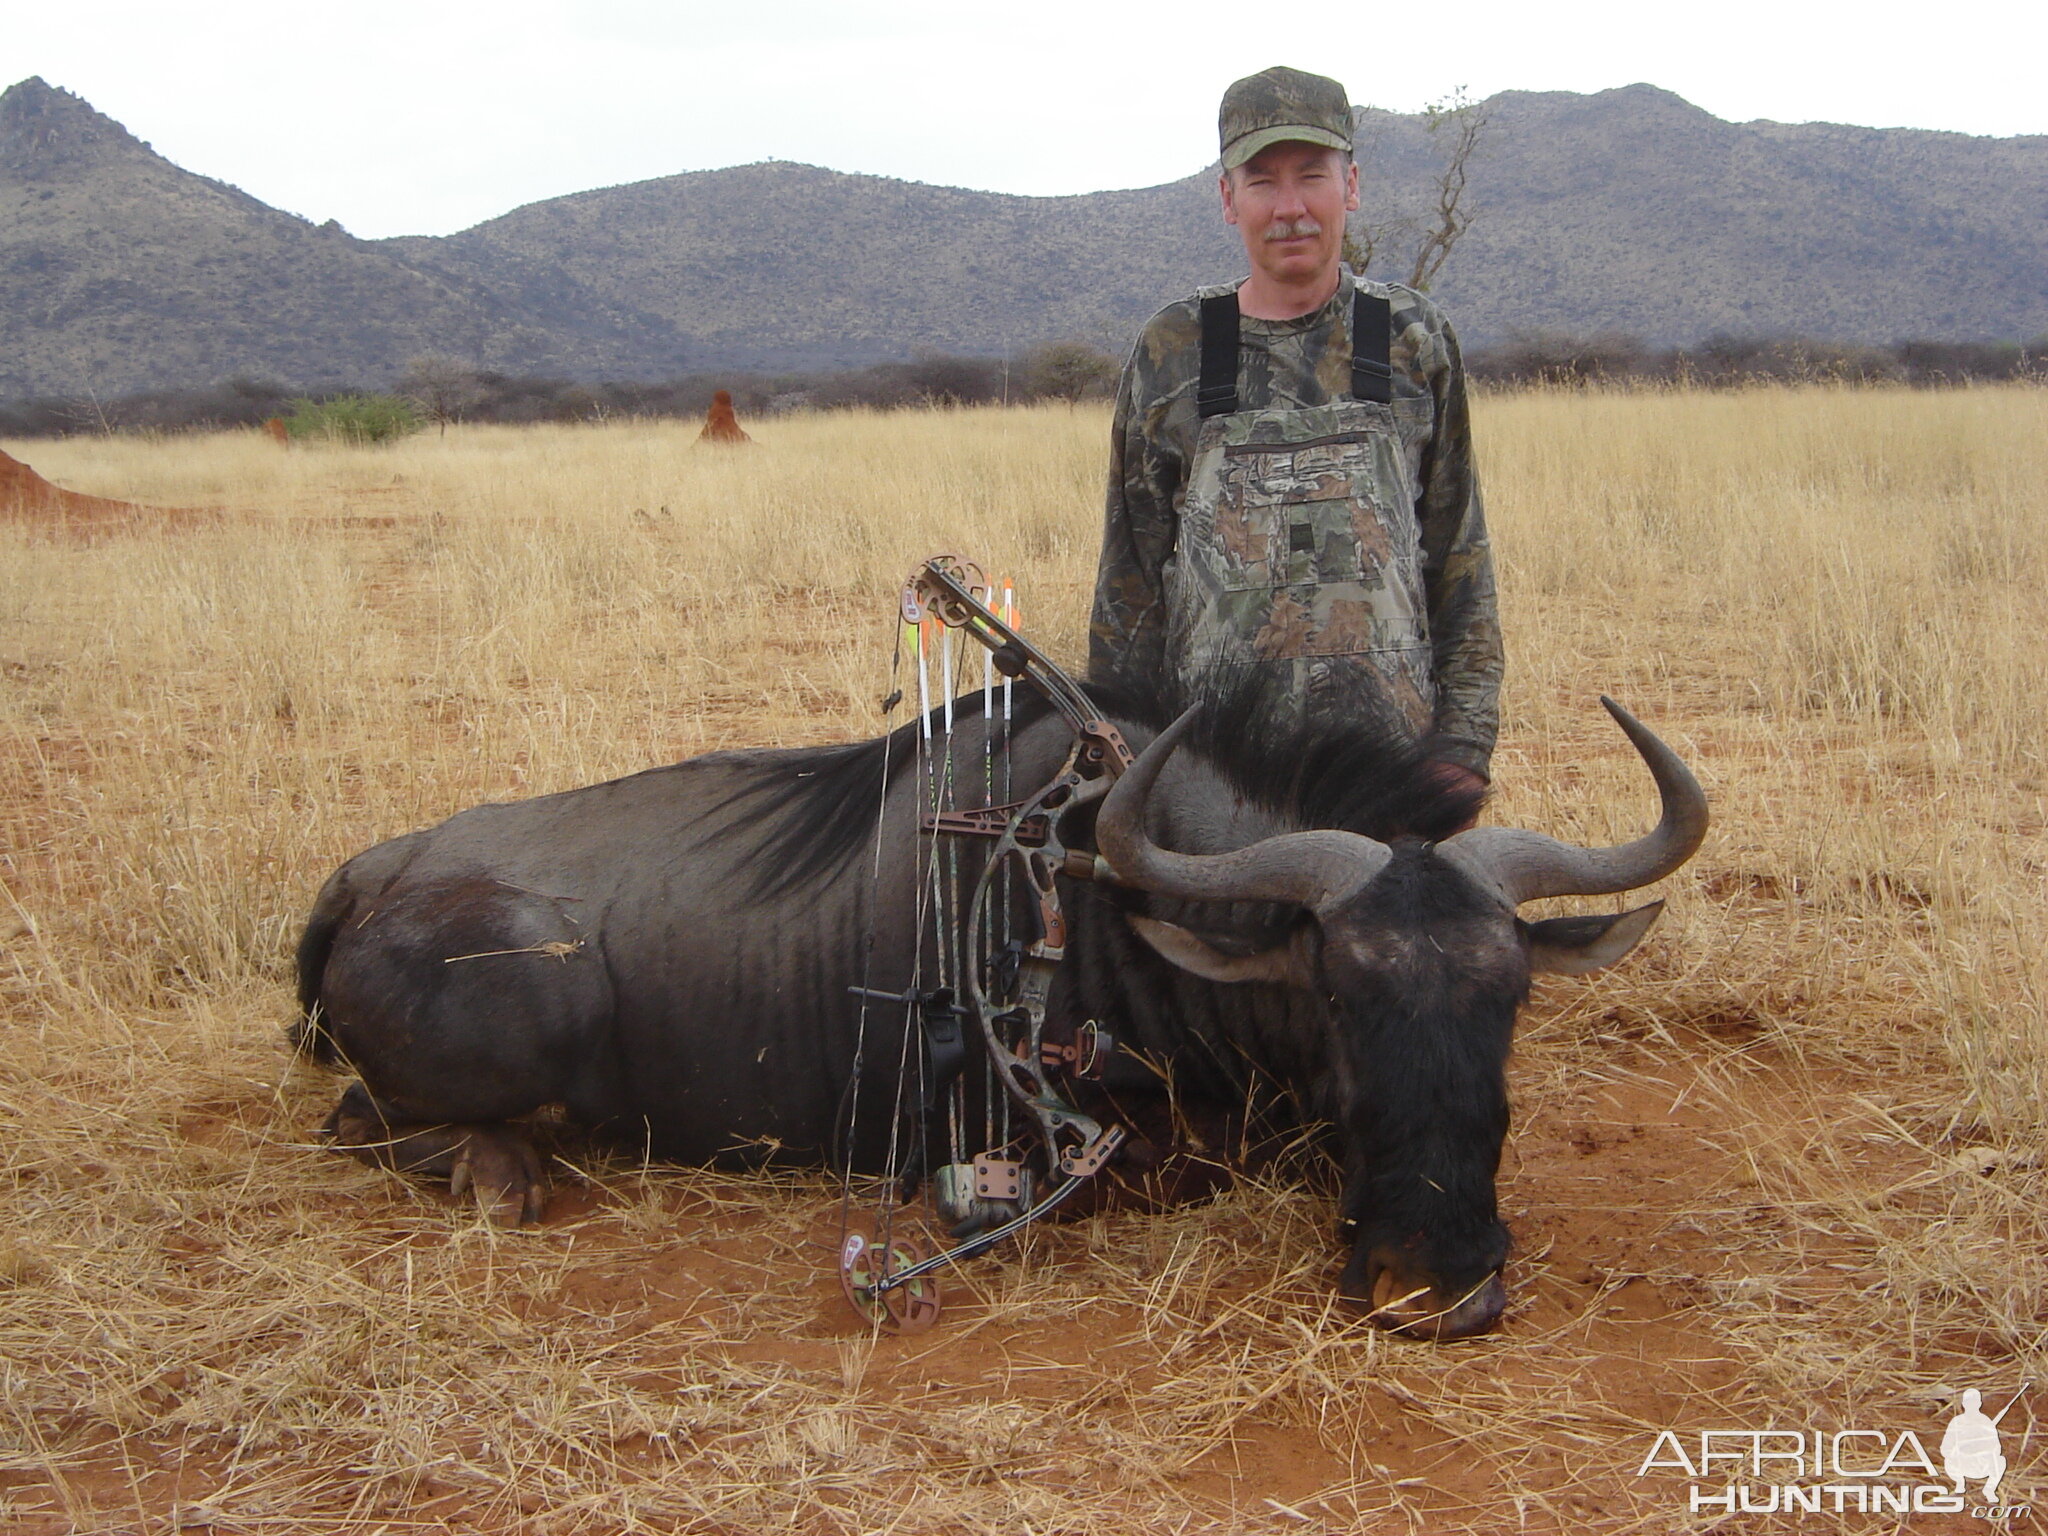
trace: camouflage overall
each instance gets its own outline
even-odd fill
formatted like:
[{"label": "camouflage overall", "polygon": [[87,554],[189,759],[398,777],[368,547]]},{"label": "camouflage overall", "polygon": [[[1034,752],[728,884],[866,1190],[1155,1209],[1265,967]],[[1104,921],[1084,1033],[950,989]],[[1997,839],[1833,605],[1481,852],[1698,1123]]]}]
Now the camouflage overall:
[{"label": "camouflage overall", "polygon": [[[1157,315],[1138,341],[1120,393],[1105,536],[1091,639],[1090,674],[1179,700],[1244,668],[1287,669],[1282,692],[1310,715],[1350,716],[1391,706],[1420,734],[1434,734],[1436,755],[1485,773],[1493,744],[1501,655],[1488,544],[1471,459],[1466,400],[1454,339],[1432,304],[1410,290],[1347,277],[1329,306],[1296,322],[1243,321],[1237,389],[1245,409],[1201,419],[1196,406],[1201,299],[1229,290],[1212,288]],[[1352,398],[1351,303],[1353,284],[1392,303],[1390,403]]]},{"label": "camouflage overall", "polygon": [[[1354,690],[1367,710],[1378,700],[1393,704],[1420,736],[1433,726],[1435,695],[1414,504],[1416,469],[1391,406],[1347,399],[1307,409],[1242,411],[1203,422],[1183,509],[1168,590],[1168,642],[1188,683],[1203,681],[1217,668],[1286,666],[1294,687],[1284,690],[1312,713],[1345,709]],[[1426,433],[1427,419],[1405,436],[1418,441]]]}]

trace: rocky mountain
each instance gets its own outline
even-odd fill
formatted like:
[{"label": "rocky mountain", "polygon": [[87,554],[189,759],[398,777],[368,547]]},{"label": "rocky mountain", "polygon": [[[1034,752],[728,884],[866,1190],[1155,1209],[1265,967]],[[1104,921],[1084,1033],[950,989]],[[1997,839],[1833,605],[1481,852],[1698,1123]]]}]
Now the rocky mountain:
[{"label": "rocky mountain", "polygon": [[[2048,136],[1995,139],[1948,133],[1821,124],[1726,123],[1661,89],[1640,85],[1593,95],[1506,93],[1491,99],[1493,137],[1472,178],[1480,214],[1437,291],[1468,332],[1494,338],[1516,329],[1617,330],[1662,343],[1688,343],[1713,333],[1798,334],[1833,341],[2030,339],[2048,333]],[[1394,120],[1385,138],[1388,158],[1413,180],[1422,135],[1414,119]]]},{"label": "rocky mountain", "polygon": [[[419,352],[444,352],[489,368],[590,378],[649,378],[714,368],[815,368],[941,351],[999,354],[1064,336],[1117,346],[1158,303],[1240,270],[1243,255],[1214,212],[1213,170],[1155,188],[1030,199],[772,163],[680,175],[537,202],[453,236],[367,241],[311,224],[173,165],[77,98],[33,79],[0,94],[0,395],[126,391],[258,374],[305,386],[386,380]],[[1491,126],[1471,173],[1476,222],[1435,289],[1470,342],[1537,330],[1629,332],[1654,343],[1689,342],[1711,333],[1799,333],[1834,341],[2021,339],[2048,333],[2048,136],[1996,139],[1912,130],[1724,122],[1664,91],[1640,85],[1589,95],[1505,92],[1484,104]],[[1426,197],[1432,144],[1419,118],[1366,111],[1359,122],[1370,209],[1387,218]]]},{"label": "rocky mountain", "polygon": [[1243,251],[1216,215],[1205,177],[1142,190],[1031,198],[939,187],[774,162],[664,178],[538,202],[451,237],[391,241],[415,260],[489,284],[512,283],[518,270],[552,273],[607,302],[652,314],[690,339],[699,357],[763,368],[859,363],[906,356],[915,348],[994,355],[1053,339],[1078,338],[1121,346],[1134,326],[1171,296],[1230,273]]},{"label": "rocky mountain", "polygon": [[115,392],[211,382],[239,373],[310,386],[386,378],[419,352],[436,349],[519,370],[655,373],[675,370],[680,351],[657,323],[612,314],[582,295],[568,295],[544,315],[454,270],[419,263],[400,250],[278,211],[232,187],[178,168],[76,97],[31,78],[0,94],[0,394]]}]

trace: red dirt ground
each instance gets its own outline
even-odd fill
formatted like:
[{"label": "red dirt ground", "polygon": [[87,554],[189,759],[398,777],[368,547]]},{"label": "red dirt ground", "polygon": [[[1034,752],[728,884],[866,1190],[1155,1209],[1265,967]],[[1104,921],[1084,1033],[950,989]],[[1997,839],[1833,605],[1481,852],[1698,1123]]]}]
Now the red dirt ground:
[{"label": "red dirt ground", "polygon": [[[1314,1436],[1281,1425],[1245,1424],[1173,1481],[1220,1522],[1190,1529],[1376,1531],[1487,1528],[1528,1531],[1708,1529],[1685,1514],[1683,1475],[1632,1476],[1660,1427],[1695,1434],[1704,1399],[1731,1424],[1769,1425],[1781,1420],[1709,1321],[1717,1287],[1744,1278],[1743,1238],[1768,1244],[1784,1213],[1755,1188],[1751,1162],[1760,1145],[1814,1137],[1816,1082],[1754,1047],[1697,1035],[1675,1052],[1608,1037],[1579,1065],[1568,1104],[1539,1104],[1513,1134],[1501,1179],[1502,1206],[1516,1233],[1511,1309],[1496,1339],[1445,1347],[1392,1341],[1356,1399],[1370,1451],[1365,1481]],[[554,1298],[505,1297],[518,1326],[538,1337],[602,1317],[611,1337],[659,1338],[664,1325],[727,1318],[765,1287],[809,1297],[809,1320],[781,1334],[734,1342],[732,1358],[829,1376],[841,1367],[841,1345],[868,1332],[843,1303],[832,1268],[838,1213],[823,1197],[803,1236],[804,1259],[770,1237],[773,1220],[674,1188],[662,1196],[674,1236],[652,1242],[622,1221],[622,1204],[594,1183],[564,1181],[551,1196],[542,1228],[574,1233],[575,1261]],[[1022,1404],[1055,1403],[1072,1390],[1058,1367],[1086,1363],[1097,1380],[1107,1368],[1140,1393],[1159,1371],[1135,1300],[1103,1294],[1079,1316],[1046,1309],[991,1329],[970,1281],[950,1284],[946,1313],[933,1333],[880,1340],[863,1389],[904,1406],[975,1396]],[[206,1519],[204,1498],[232,1474],[217,1454],[193,1454],[145,1431],[69,1462],[64,1493],[18,1463],[0,1481],[22,1510],[47,1489],[49,1516],[17,1525],[20,1536],[75,1531],[65,1505],[156,1510],[172,1523],[105,1530],[244,1530]],[[1403,1360],[1437,1362],[1448,1347],[1460,1372],[1489,1373],[1503,1397],[1558,1428],[1517,1461],[1513,1494],[1498,1485],[1500,1468],[1434,1410],[1427,1374],[1401,1381]],[[426,1477],[408,1507],[386,1509],[392,1531],[522,1531],[524,1518],[472,1491]],[[182,1128],[187,1139],[233,1150],[300,1129],[277,1124],[274,1099],[197,1108]],[[1141,1218],[1113,1213],[1042,1234],[1028,1263],[1061,1265]],[[1800,1237],[1799,1269],[1818,1287],[1837,1285],[1857,1255]],[[1859,1158],[1872,1190],[1894,1184],[1912,1168],[1881,1150]],[[338,1232],[379,1225],[379,1213],[338,1195],[331,1210]],[[654,1388],[688,1381],[689,1355],[678,1354],[670,1381],[658,1353],[641,1357]],[[1987,1530],[1966,1516],[1917,1515],[1912,1532]],[[1334,1247],[1319,1292],[1299,1297],[1303,1318],[1317,1319],[1340,1262]],[[1234,1300],[1227,1285],[1205,1299],[1226,1339]],[[1739,1517],[1712,1529],[1781,1530],[1783,1517]],[[195,1287],[214,1256],[203,1248],[174,1256],[193,1265]],[[1617,1421],[1643,1426],[1626,1444],[1609,1443]],[[166,1377],[158,1401],[174,1405],[185,1382]],[[1057,1485],[1058,1465],[1032,1473]],[[442,1240],[413,1228],[415,1245]],[[1875,1517],[1855,1529],[1894,1529]],[[1225,1204],[1218,1220],[1245,1222]],[[1524,1061],[1517,1076],[1549,1069]]]}]

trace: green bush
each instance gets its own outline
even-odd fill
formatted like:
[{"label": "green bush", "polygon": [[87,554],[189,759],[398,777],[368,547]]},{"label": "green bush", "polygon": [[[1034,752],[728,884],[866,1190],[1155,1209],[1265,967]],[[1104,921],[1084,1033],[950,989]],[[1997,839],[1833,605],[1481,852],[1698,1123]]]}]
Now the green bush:
[{"label": "green bush", "polygon": [[293,402],[292,414],[286,420],[286,430],[293,439],[323,439],[340,443],[363,445],[392,440],[418,431],[424,423],[414,403],[395,395],[351,394],[320,401],[301,399]]}]

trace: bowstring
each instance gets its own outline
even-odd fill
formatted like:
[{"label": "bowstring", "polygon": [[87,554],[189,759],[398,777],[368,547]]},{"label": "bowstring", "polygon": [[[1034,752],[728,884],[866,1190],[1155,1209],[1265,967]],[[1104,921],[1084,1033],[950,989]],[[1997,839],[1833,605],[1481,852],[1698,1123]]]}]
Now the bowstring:
[{"label": "bowstring", "polygon": [[[923,1022],[916,999],[926,978],[928,954],[939,985],[964,990],[964,966],[986,961],[997,932],[1007,944],[1012,926],[1013,895],[1007,873],[999,878],[992,911],[983,914],[979,962],[955,950],[969,938],[949,922],[961,896],[957,843],[947,838],[943,871],[934,836],[918,838],[913,977],[904,1002],[905,1015],[875,1236],[886,1271],[894,1218],[902,1202],[903,1129],[906,1123],[905,1091],[915,1077],[920,1105],[927,1100],[928,1053],[922,1045]],[[893,622],[890,710],[899,698],[907,630],[911,633],[920,720],[913,740],[916,754],[914,826],[949,803],[954,787],[954,637],[950,626],[938,624],[941,696],[934,698],[929,637],[936,621],[928,618],[921,623]],[[840,1240],[850,1228],[854,1159],[878,923],[881,862],[886,822],[890,753],[884,748],[871,866],[871,907],[849,1101],[841,1199]],[[1014,791],[1014,678],[1003,676],[1000,734],[1002,801],[995,800],[994,656],[984,653],[982,730],[984,804],[1008,803]],[[984,1148],[1008,1148],[1012,1137],[1010,1096],[996,1082],[994,1061],[984,1049]],[[949,1151],[954,1163],[962,1162],[966,1084],[961,1078],[948,1093]],[[1017,611],[1013,586],[1003,584],[1001,616],[1014,630]],[[934,717],[943,719],[943,744],[934,742]]]},{"label": "bowstring", "polygon": [[[1015,678],[1006,672],[1003,681],[1003,745],[1002,749],[1003,779],[1002,804],[1014,803],[1014,728],[1013,705]],[[987,1067],[990,1097],[996,1102],[1002,1145],[1008,1150],[1013,1137],[1011,1098],[1006,1086],[997,1084],[995,1063],[991,1057]],[[1015,938],[1011,870],[999,871],[996,893],[1002,942],[1006,946]],[[1003,592],[1004,622],[1014,634],[1017,630],[1017,609],[1012,585],[1006,580]]]},{"label": "bowstring", "polygon": [[[912,1054],[922,1030],[918,998],[926,972],[927,938],[933,906],[935,863],[930,839],[918,837],[915,856],[921,866],[916,872],[913,973],[904,1004],[905,1016],[891,1112],[883,1192],[877,1223],[877,1235],[886,1255],[892,1239],[894,1215],[901,1200],[901,1140],[905,1116],[903,1096],[913,1077]],[[928,618],[917,625],[915,655],[920,711],[917,743],[915,828],[922,826],[925,813],[936,808],[932,798],[934,758],[928,635],[932,623]],[[923,1100],[925,1052],[916,1049],[916,1071],[920,1104]]]},{"label": "bowstring", "polygon": [[890,758],[888,720],[901,697],[904,623],[898,618],[892,618],[893,642],[890,669],[890,691],[884,705],[884,738],[871,861],[868,934],[862,964],[862,989],[857,1018],[856,1045],[847,1093],[845,1142],[843,1147],[839,1235],[842,1248],[850,1226],[860,1096],[880,910],[880,875],[888,796]]},{"label": "bowstring", "polygon": [[[962,897],[959,838],[944,837],[945,868],[939,914],[942,947],[947,954],[945,985],[952,987],[954,1006],[958,1007],[966,994],[964,972],[971,935],[962,932],[959,916]],[[946,626],[941,635],[945,696],[946,746],[944,791],[948,808],[956,806],[955,763],[955,692],[959,682],[956,662],[960,640],[952,626]],[[946,1090],[947,1146],[950,1163],[963,1162],[965,1070],[956,1073]],[[956,1030],[963,1024],[956,1014]]]},{"label": "bowstring", "polygon": [[[994,757],[996,742],[993,653],[985,645],[982,649],[983,677],[982,681],[983,805],[996,805]],[[983,902],[974,938],[977,951],[971,962],[981,968],[981,979],[985,990],[987,961],[992,949],[997,931],[997,915],[991,903]],[[982,1051],[984,1086],[983,1147],[992,1153],[997,1145],[995,1139],[994,1060],[984,1047]],[[992,582],[988,595],[992,607],[995,595]]]}]

